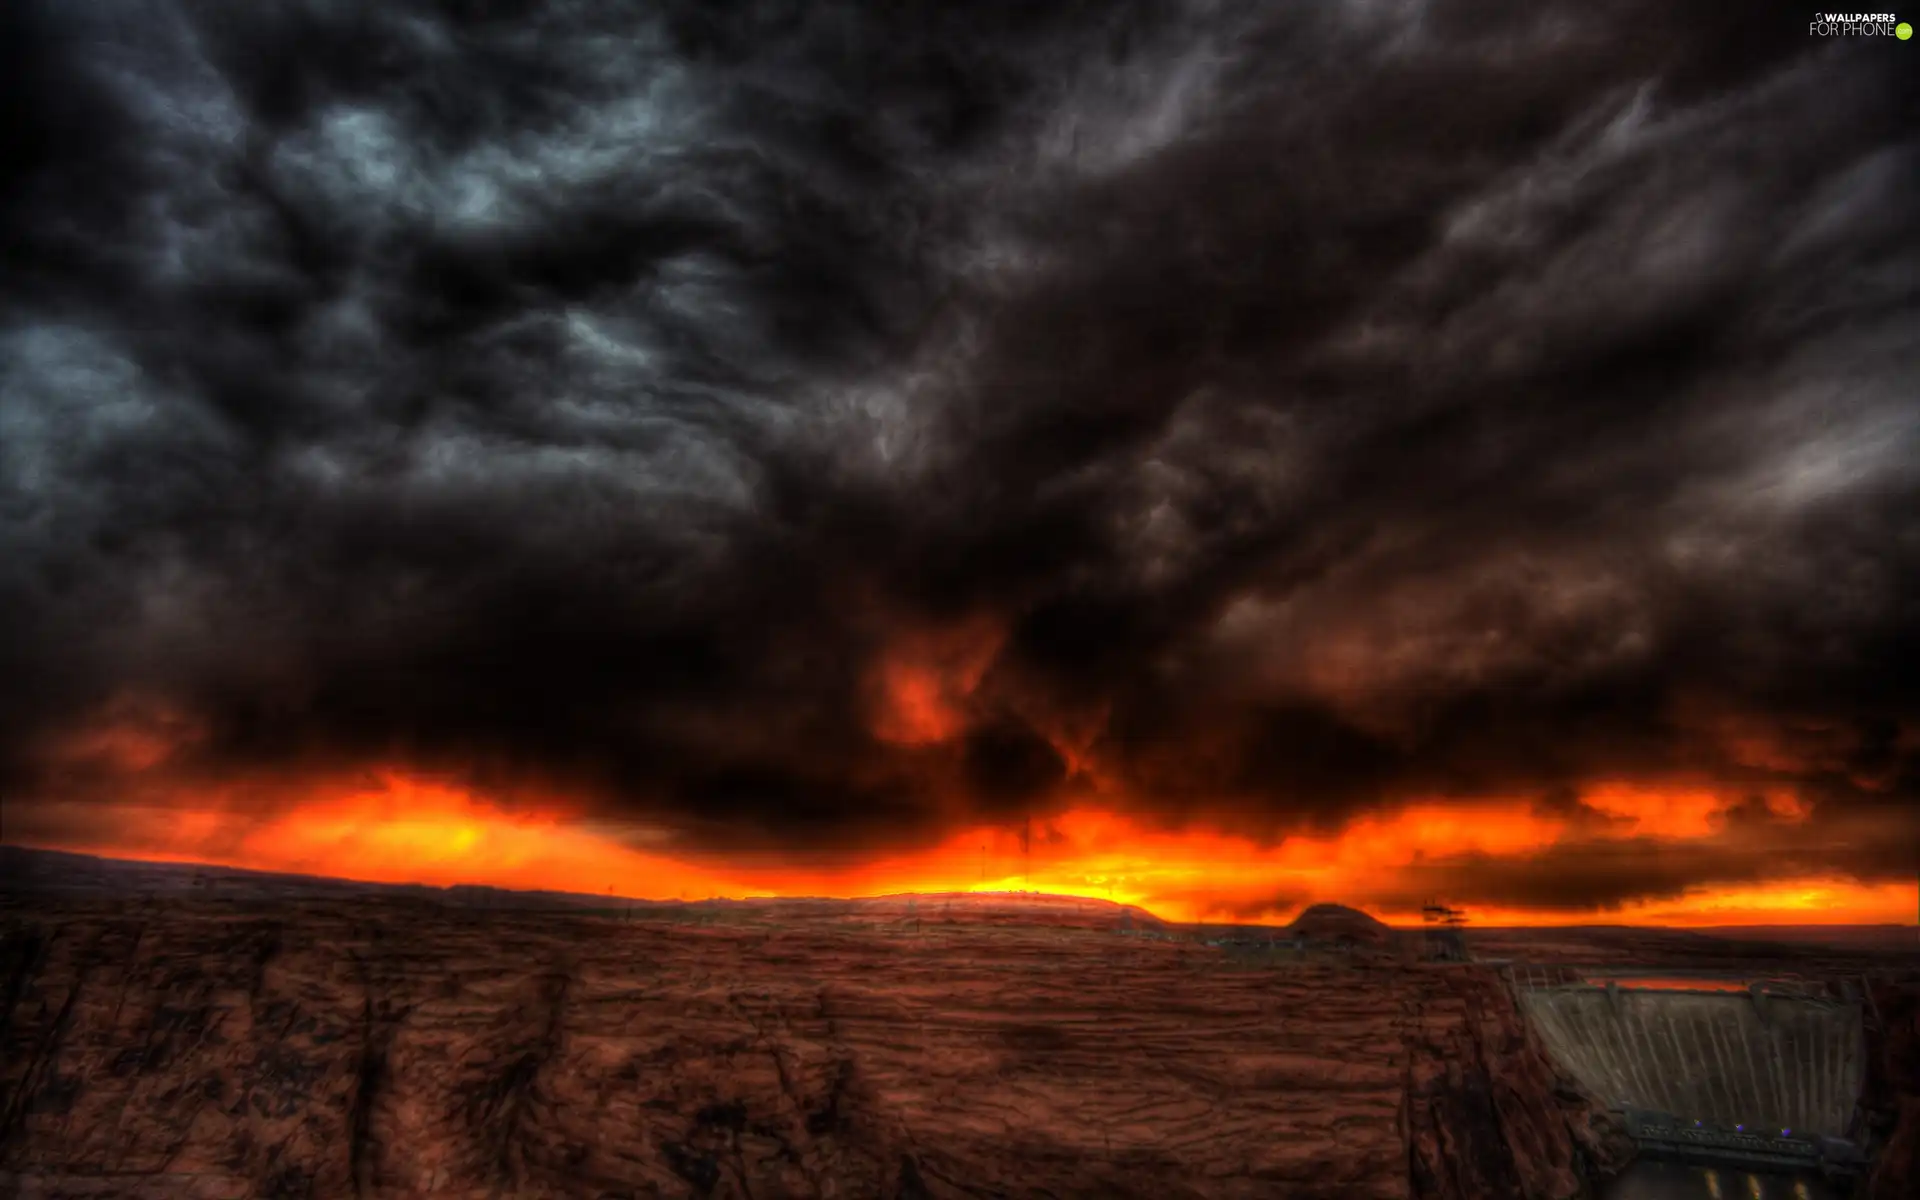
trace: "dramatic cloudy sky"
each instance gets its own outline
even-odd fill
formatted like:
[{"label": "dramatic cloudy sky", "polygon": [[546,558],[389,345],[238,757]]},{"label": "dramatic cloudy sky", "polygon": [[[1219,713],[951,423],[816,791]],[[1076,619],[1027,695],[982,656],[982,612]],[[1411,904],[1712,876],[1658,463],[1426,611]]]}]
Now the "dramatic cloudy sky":
[{"label": "dramatic cloudy sky", "polygon": [[[1079,887],[1186,865],[1130,892],[1187,911],[1277,912],[1373,843],[1396,848],[1365,897],[1387,907],[1429,894],[1512,911],[1568,912],[1805,884],[1912,905],[1920,815],[1920,48],[1886,39],[1809,37],[1805,13],[1669,3],[638,3],[609,0],[13,0],[0,23],[0,483],[0,770],[9,840],[280,865],[260,848],[333,828],[300,863],[328,865],[418,808],[465,813],[467,843],[535,828],[664,862],[827,872],[951,850],[961,879],[989,876],[980,834],[1035,820],[1034,857],[1103,863]],[[1208,855],[1240,872],[1209,899]]]}]

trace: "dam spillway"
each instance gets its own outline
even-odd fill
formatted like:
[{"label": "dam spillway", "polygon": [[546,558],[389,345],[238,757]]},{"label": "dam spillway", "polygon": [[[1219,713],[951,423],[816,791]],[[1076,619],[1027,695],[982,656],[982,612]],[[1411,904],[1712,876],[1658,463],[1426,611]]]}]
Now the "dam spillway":
[{"label": "dam spillway", "polygon": [[1821,995],[1771,991],[1757,984],[1743,990],[1622,986],[1578,981],[1541,985],[1516,982],[1517,999],[1552,1059],[1594,1097],[1623,1115],[1642,1148],[1687,1157],[1777,1163],[1851,1158],[1856,1108],[1865,1080],[1865,1023],[1860,1004]]}]

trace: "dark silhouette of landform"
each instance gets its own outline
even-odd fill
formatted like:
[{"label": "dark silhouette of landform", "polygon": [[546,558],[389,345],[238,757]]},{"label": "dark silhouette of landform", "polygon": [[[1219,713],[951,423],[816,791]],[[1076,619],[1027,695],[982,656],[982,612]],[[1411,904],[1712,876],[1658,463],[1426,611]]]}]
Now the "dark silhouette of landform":
[{"label": "dark silhouette of landform", "polygon": [[[1800,1010],[1858,1014],[1858,1096],[1844,1130],[1861,1152],[1854,1194],[1884,1200],[1920,1195],[1920,946],[1880,930],[1762,936],[1604,927],[1460,930],[1466,961],[1435,957],[1426,929],[1396,930],[1351,907],[1315,905],[1285,927],[1178,925],[1109,901],[1018,893],[682,902],[476,888],[399,887],[0,848],[0,1195],[56,1197],[456,1196],[941,1197],[1337,1197],[1510,1200],[1591,1196],[1658,1139],[1590,1078],[1614,1060],[1567,1046],[1580,1025],[1658,1013],[1663,983],[1689,1006],[1672,1028],[1784,1029]],[[1707,1079],[1696,1103],[1746,1102]],[[1690,990],[1699,979],[1744,981],[1745,990]]]}]

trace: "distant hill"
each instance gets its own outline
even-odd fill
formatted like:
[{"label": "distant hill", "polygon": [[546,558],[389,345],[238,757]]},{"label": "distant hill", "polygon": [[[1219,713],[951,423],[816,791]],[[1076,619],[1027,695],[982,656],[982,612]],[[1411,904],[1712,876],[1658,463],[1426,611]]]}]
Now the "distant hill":
[{"label": "distant hill", "polygon": [[1910,950],[1920,945],[1920,926],[1906,925],[1721,926],[1700,928],[1694,931],[1718,938],[1739,941],[1758,941],[1794,945],[1842,946],[1865,949]]},{"label": "distant hill", "polygon": [[444,888],[429,885],[377,883],[308,875],[257,871],[203,864],[146,862],[13,846],[0,846],[0,890],[76,896],[145,895],[160,897],[211,894],[222,898],[341,899],[370,895],[397,898],[408,897],[458,905],[571,908],[605,906],[614,898],[604,895],[543,891],[515,891],[479,885],[456,885]]},{"label": "distant hill", "polygon": [[1169,924],[1145,909],[1104,899],[1031,892],[955,892],[902,894],[859,899],[847,902],[867,913],[905,916],[911,904],[913,914],[924,920],[939,919],[994,923],[1036,923],[1082,927],[1113,928],[1125,915],[1135,929],[1165,929]]},{"label": "distant hill", "polygon": [[864,921],[940,920],[979,924],[1039,924],[1111,929],[1125,916],[1136,929],[1165,929],[1168,923],[1142,909],[1101,899],[1022,892],[915,893],[861,898],[798,897],[720,898],[701,901],[649,900],[604,894],[514,890],[482,885],[389,884],[191,864],[143,862],[13,846],[0,846],[0,890],[72,897],[98,896],[209,897],[229,900],[276,899],[346,900],[361,897],[420,900],[447,906],[487,909],[606,909],[610,904],[642,911],[694,910]]},{"label": "distant hill", "polygon": [[1392,932],[1388,926],[1364,911],[1337,904],[1316,904],[1302,911],[1286,929],[1290,935],[1320,942],[1346,942],[1366,944],[1383,944],[1391,938]]}]

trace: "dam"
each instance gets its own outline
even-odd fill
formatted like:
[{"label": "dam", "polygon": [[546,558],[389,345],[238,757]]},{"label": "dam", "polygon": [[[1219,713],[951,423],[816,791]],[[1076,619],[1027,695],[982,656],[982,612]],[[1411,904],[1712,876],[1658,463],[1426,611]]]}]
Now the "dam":
[{"label": "dam", "polygon": [[1522,968],[1511,974],[1520,1006],[1554,1062],[1599,1102],[1617,1113],[1645,1157],[1711,1166],[1846,1175],[1863,1168],[1855,1111],[1865,1082],[1865,1013],[1857,999],[1830,995],[1821,987],[1782,981],[1616,979],[1580,971],[1537,972]]}]

